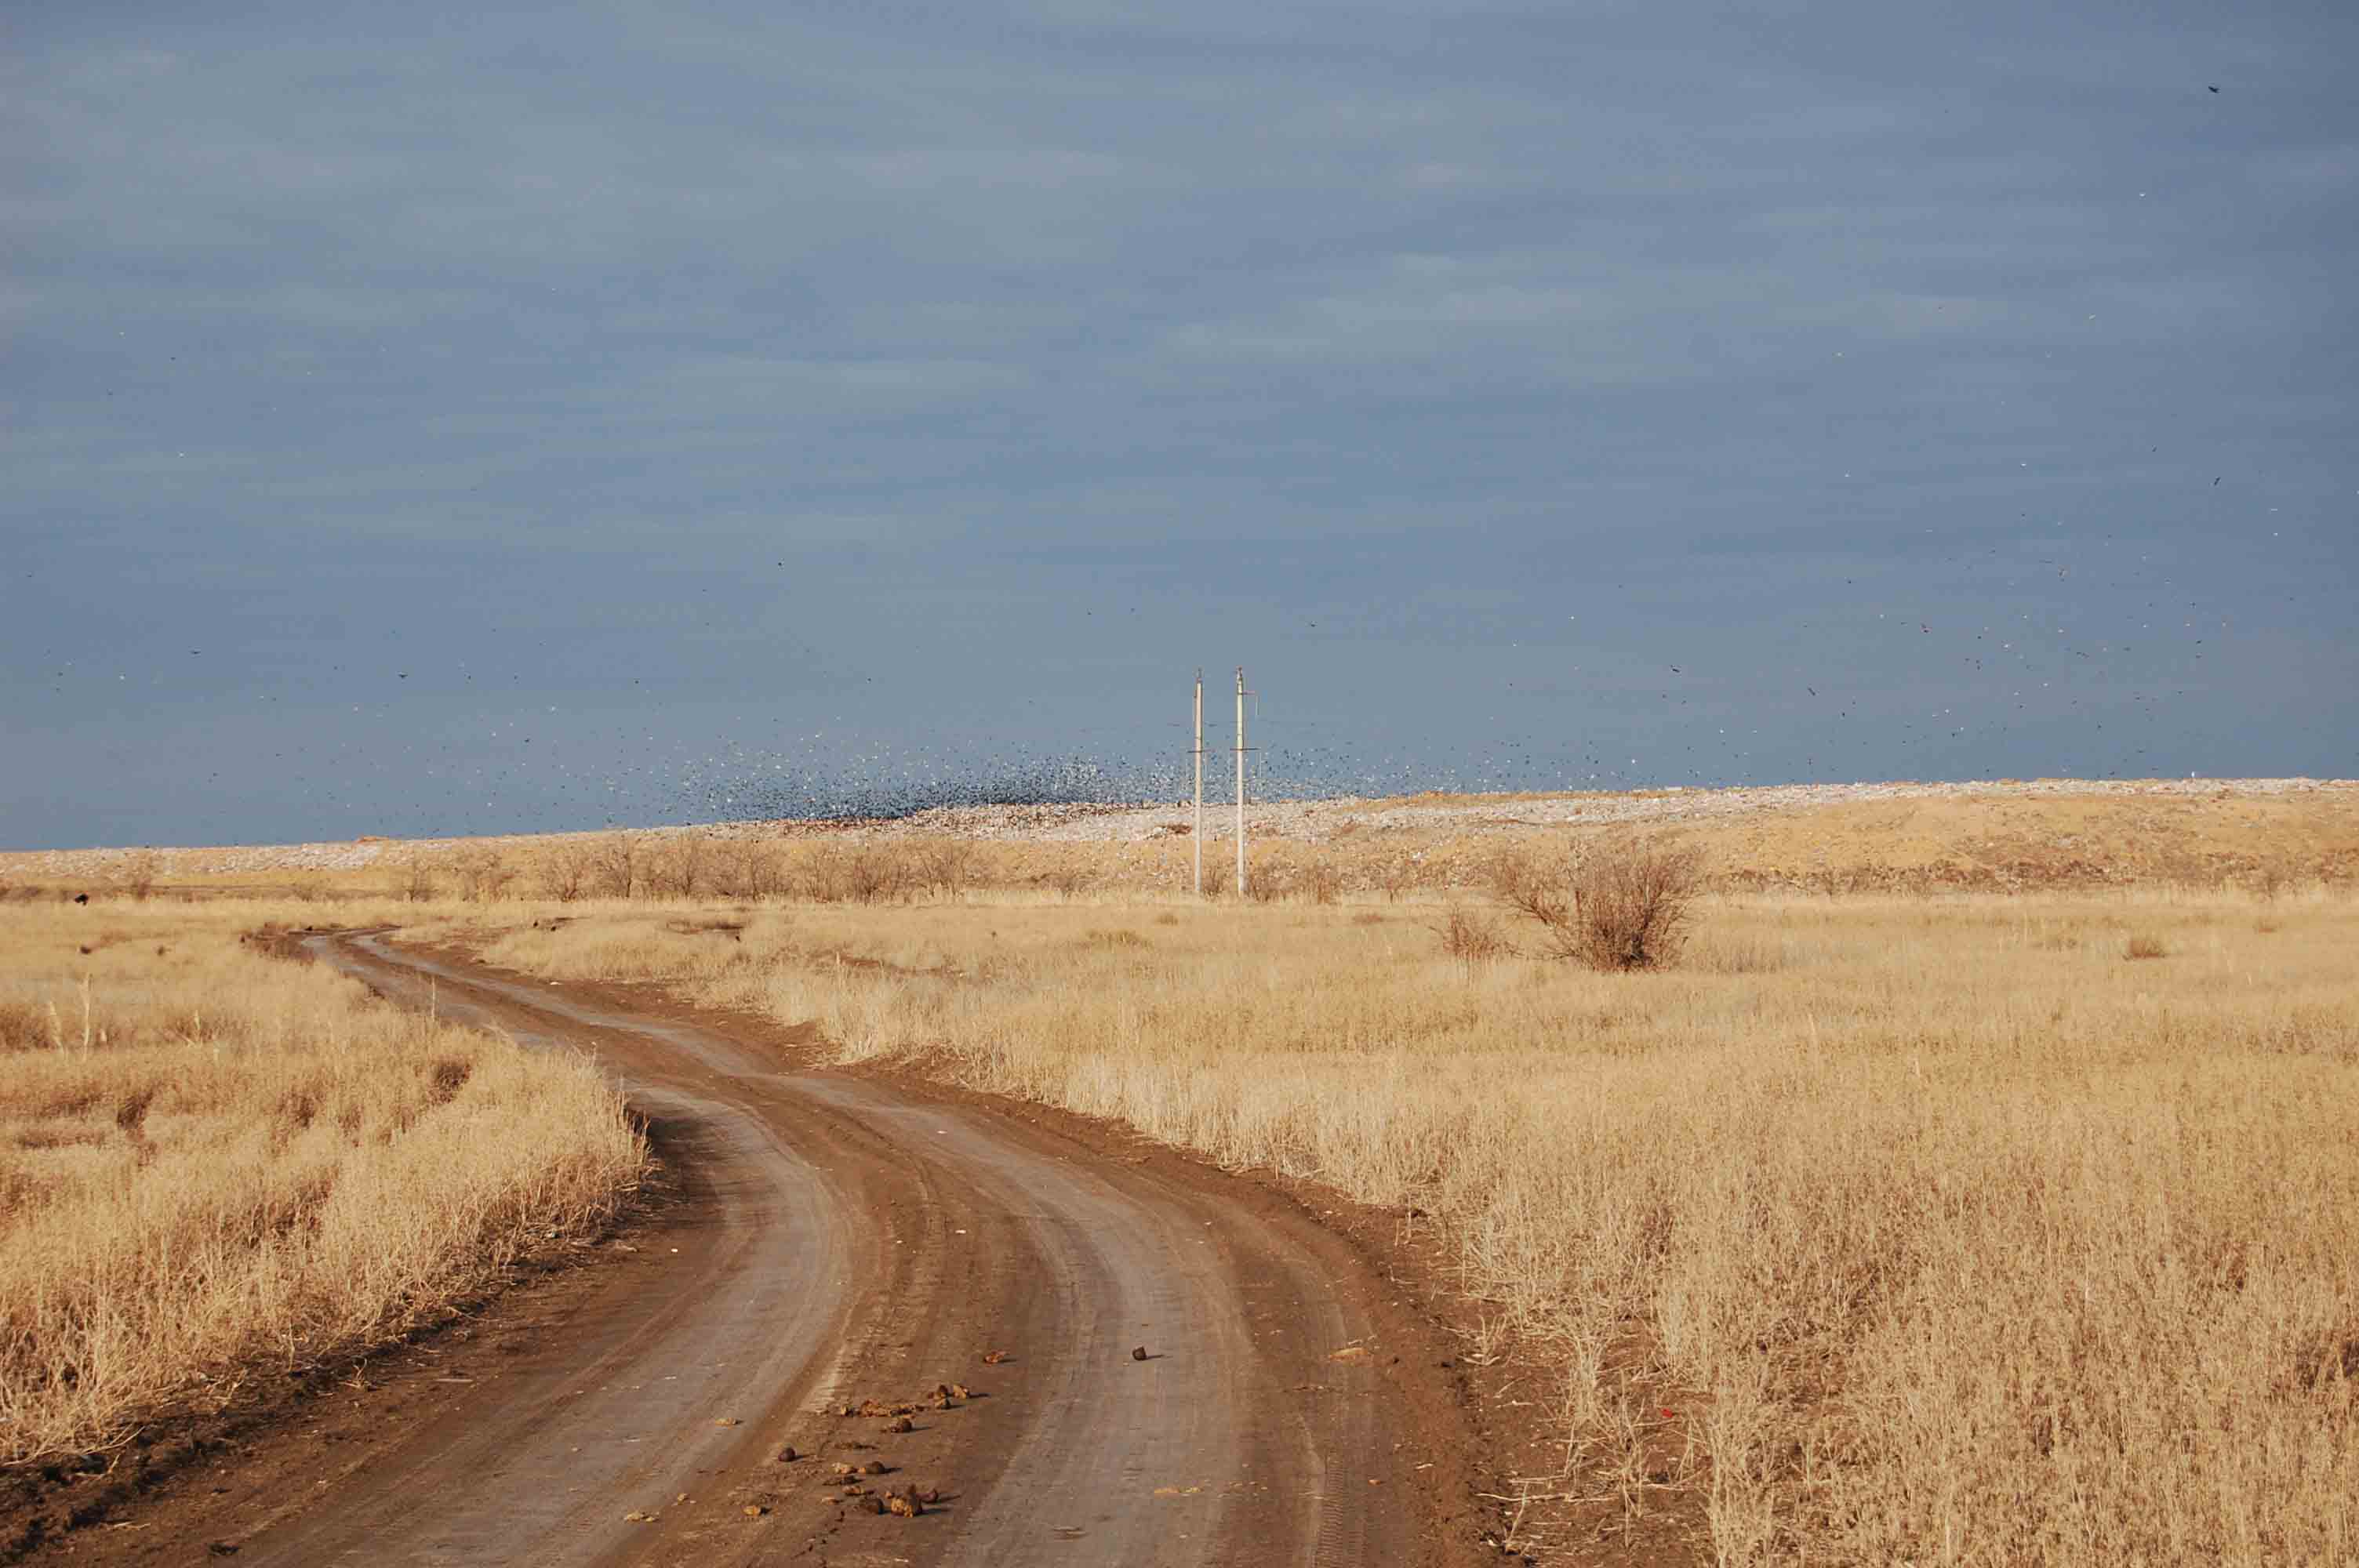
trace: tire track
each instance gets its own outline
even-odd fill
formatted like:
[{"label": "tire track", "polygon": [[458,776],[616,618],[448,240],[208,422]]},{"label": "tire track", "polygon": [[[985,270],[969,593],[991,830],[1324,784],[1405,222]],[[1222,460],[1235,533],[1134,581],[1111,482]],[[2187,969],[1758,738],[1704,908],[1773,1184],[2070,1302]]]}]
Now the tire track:
[{"label": "tire track", "polygon": [[[871,1078],[796,1071],[745,1043],[588,993],[398,949],[366,934],[311,939],[312,951],[399,1000],[549,1047],[588,1045],[622,1076],[634,1105],[655,1119],[690,1190],[680,1254],[431,1427],[250,1538],[248,1561],[268,1563],[897,1563],[975,1564],[1357,1564],[1432,1555],[1417,1543],[1378,1374],[1326,1354],[1373,1331],[1324,1249],[1301,1248],[1200,1190],[1104,1160],[975,1107],[934,1103]],[[782,1441],[809,1454],[886,1454],[902,1478],[932,1477],[947,1497],[919,1520],[867,1518],[819,1481],[821,1465],[777,1464]],[[962,1374],[991,1388],[894,1437],[818,1408],[922,1389]],[[1013,1351],[1004,1365],[975,1367],[984,1347]]]}]

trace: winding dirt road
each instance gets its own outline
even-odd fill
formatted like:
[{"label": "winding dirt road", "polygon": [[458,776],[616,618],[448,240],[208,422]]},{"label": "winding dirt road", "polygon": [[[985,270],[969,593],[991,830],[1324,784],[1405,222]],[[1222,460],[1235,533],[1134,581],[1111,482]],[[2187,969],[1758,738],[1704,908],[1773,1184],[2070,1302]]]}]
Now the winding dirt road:
[{"label": "winding dirt road", "polygon": [[[595,988],[553,985],[347,934],[310,937],[311,952],[392,996],[542,1045],[592,1049],[623,1078],[682,1197],[560,1324],[466,1379],[331,1477],[246,1504],[239,1562],[264,1564],[898,1564],[1346,1565],[1472,1562],[1475,1544],[1448,1491],[1462,1432],[1441,1380],[1411,1347],[1392,1291],[1338,1238],[1251,1184],[1155,1161],[1113,1159],[1009,1116],[872,1078],[797,1069],[789,1054]],[[911,1484],[940,1498],[915,1519],[873,1514],[833,1472],[838,1465],[886,1466],[852,1482],[881,1497]],[[866,1400],[916,1405],[904,1418],[839,1412]]]}]

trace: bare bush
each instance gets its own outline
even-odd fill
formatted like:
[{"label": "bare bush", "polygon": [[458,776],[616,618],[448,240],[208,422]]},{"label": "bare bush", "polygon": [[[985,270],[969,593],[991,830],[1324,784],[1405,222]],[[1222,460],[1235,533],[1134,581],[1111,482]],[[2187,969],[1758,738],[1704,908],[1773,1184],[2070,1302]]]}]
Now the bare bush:
[{"label": "bare bush", "polygon": [[1433,927],[1446,955],[1458,962],[1470,981],[1478,967],[1515,953],[1514,946],[1495,920],[1453,905]]},{"label": "bare bush", "polygon": [[843,855],[841,845],[822,844],[810,847],[789,858],[784,875],[785,890],[789,896],[819,903],[831,903],[842,900],[841,878],[838,870]]},{"label": "bare bush", "polygon": [[1336,902],[1343,889],[1343,877],[1341,866],[1332,859],[1320,855],[1308,860],[1299,868],[1297,880],[1301,890],[1316,905],[1330,905]]},{"label": "bare bush", "polygon": [[873,843],[820,845],[805,857],[791,880],[793,892],[816,902],[873,904],[898,900],[920,883],[921,873],[917,858],[899,847]]},{"label": "bare bush", "polygon": [[627,900],[634,896],[639,887],[640,861],[636,845],[628,834],[617,831],[604,836],[592,850],[593,874],[591,885],[603,896]]},{"label": "bare bush", "polygon": [[777,855],[770,847],[747,839],[723,840],[713,844],[709,881],[712,891],[724,898],[758,899],[781,890],[782,876]]},{"label": "bare bush", "polygon": [[[1071,862],[1061,862],[1038,874],[1036,879],[1037,884],[1070,897],[1084,891],[1090,883],[1089,874],[1083,867]],[[1208,866],[1208,892],[1210,881]]]},{"label": "bare bush", "polygon": [[493,902],[504,896],[518,874],[516,867],[508,863],[497,850],[485,844],[465,848],[451,857],[450,864],[462,897],[471,902]]},{"label": "bare bush", "polygon": [[401,894],[409,902],[421,903],[432,900],[439,891],[433,861],[421,850],[412,850],[402,861],[400,887]]},{"label": "bare bush", "polygon": [[647,857],[645,881],[651,892],[690,899],[707,888],[713,864],[711,842],[701,835],[691,833],[674,837]]},{"label": "bare bush", "polygon": [[122,861],[121,881],[125,890],[136,901],[145,902],[151,896],[160,868],[160,858],[153,849],[142,849],[128,856]]},{"label": "bare bush", "polygon": [[1864,865],[1832,868],[1820,867],[1801,876],[1800,886],[1830,898],[1876,892],[1876,880],[1872,871]]},{"label": "bare bush", "polygon": [[1678,955],[1702,879],[1701,858],[1694,851],[1644,839],[1601,840],[1552,869],[1521,857],[1504,857],[1492,867],[1493,886],[1506,905],[1540,925],[1548,956],[1575,961],[1602,971],[1651,969],[1669,963]]},{"label": "bare bush", "polygon": [[962,892],[971,879],[976,852],[974,844],[963,840],[943,839],[926,846],[918,851],[919,872],[923,884],[937,896],[953,899]]},{"label": "bare bush", "polygon": [[544,858],[538,869],[538,882],[543,894],[559,902],[571,903],[587,895],[597,871],[597,854],[594,847],[579,839],[561,842]]},{"label": "bare bush", "polygon": [[876,843],[861,844],[845,859],[843,874],[846,896],[858,903],[887,903],[904,896],[914,883],[918,869],[909,856],[897,848]]},{"label": "bare bush", "polygon": [[2263,859],[2255,866],[2248,881],[2255,894],[2266,903],[2291,892],[2299,879],[2299,868],[2294,860],[2285,855],[2271,855]]},{"label": "bare bush", "polygon": [[1230,887],[1231,863],[1229,858],[1207,852],[1202,864],[1201,889],[1204,896],[1218,897],[1224,895]]}]

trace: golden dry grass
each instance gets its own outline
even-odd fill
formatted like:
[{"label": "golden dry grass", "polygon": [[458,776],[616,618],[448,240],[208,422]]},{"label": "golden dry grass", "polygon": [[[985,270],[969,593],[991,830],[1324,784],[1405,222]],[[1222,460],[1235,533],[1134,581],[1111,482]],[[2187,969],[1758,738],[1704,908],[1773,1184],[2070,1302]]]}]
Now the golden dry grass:
[{"label": "golden dry grass", "polygon": [[542,1054],[374,1001],[358,983],[240,946],[237,932],[272,909],[154,905],[0,910],[0,1464],[101,1449],[159,1415],[225,1408],[255,1379],[356,1352],[444,1315],[517,1257],[593,1233],[639,1176],[646,1153],[616,1092],[586,1059]]},{"label": "golden dry grass", "polygon": [[1521,957],[1469,961],[1444,952],[1442,903],[1247,906],[990,896],[911,908],[765,907],[732,940],[669,914],[601,905],[559,931],[477,928],[488,957],[541,975],[666,979],[693,1000],[818,1022],[845,1058],[901,1056],[971,1085],[1117,1119],[1223,1162],[1318,1177],[1373,1203],[1420,1207],[1445,1227],[1497,1341],[1555,1368],[1533,1411],[1562,1431],[1562,1471],[1529,1484],[1641,1512],[1683,1492],[1708,1523],[1696,1555],[1726,1563],[2332,1563],[2359,1558],[2359,906],[2320,891],[2265,900],[2223,891],[1927,898],[1731,895],[1707,900],[1679,969],[1613,976]]}]

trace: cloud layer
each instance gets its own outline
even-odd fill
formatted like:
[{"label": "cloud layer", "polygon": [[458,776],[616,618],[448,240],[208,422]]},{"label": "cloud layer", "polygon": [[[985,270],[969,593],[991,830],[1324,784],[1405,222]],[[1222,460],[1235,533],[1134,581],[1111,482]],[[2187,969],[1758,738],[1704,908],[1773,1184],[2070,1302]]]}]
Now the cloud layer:
[{"label": "cloud layer", "polygon": [[204,18],[175,8],[58,7],[18,26],[0,98],[10,483],[0,496],[0,731],[37,762],[0,783],[0,841],[20,845],[597,824],[677,815],[716,775],[908,770],[1016,776],[1033,760],[1086,756],[1146,777],[1176,752],[1193,669],[1247,665],[1283,776],[1327,784],[1675,783],[2019,773],[2359,773],[2354,305],[2343,274],[2359,235],[2359,114],[2339,77],[2359,31],[2337,8],[1981,8],[1952,20],[1871,5],[1775,8],[1410,5],[599,7],[489,19],[317,5]]}]

